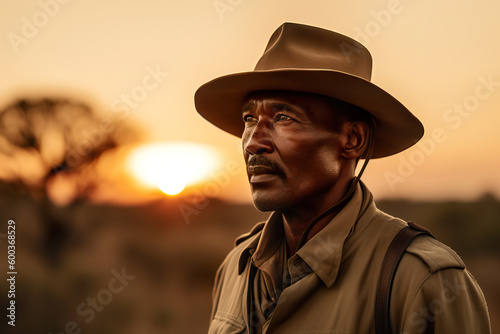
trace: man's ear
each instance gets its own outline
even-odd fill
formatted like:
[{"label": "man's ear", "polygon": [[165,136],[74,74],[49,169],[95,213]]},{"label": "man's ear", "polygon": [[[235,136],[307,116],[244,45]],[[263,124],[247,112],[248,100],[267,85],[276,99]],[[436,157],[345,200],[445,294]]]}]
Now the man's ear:
[{"label": "man's ear", "polygon": [[346,122],[344,129],[345,140],[343,148],[341,155],[345,158],[350,159],[357,159],[362,155],[366,148],[368,144],[369,127],[366,123],[359,121],[354,121],[352,122]]}]

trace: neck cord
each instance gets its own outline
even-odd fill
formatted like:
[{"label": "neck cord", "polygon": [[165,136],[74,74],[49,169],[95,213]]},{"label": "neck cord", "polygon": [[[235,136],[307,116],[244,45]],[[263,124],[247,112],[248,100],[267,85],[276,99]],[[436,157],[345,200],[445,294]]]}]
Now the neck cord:
[{"label": "neck cord", "polygon": [[369,133],[368,140],[368,146],[366,152],[365,160],[363,165],[360,171],[356,177],[354,177],[348,190],[342,199],[317,217],[306,227],[300,238],[296,248],[295,253],[306,243],[309,234],[314,225],[325,217],[329,215],[336,210],[344,206],[349,201],[353,194],[359,181],[372,155],[374,143],[373,142],[374,137],[375,121],[371,115],[370,116]]}]

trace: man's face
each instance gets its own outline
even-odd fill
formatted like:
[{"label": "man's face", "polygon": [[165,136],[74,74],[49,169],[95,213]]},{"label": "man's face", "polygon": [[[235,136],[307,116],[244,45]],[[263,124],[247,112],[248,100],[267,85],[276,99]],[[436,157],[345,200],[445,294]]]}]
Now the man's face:
[{"label": "man's face", "polygon": [[260,92],[252,95],[244,105],[242,113],[245,124],[242,140],[244,155],[247,166],[247,172],[255,205],[261,211],[277,211],[284,212],[315,204],[331,192],[338,179],[341,166],[340,145],[342,134],[333,108],[326,98],[312,94],[289,92]]}]

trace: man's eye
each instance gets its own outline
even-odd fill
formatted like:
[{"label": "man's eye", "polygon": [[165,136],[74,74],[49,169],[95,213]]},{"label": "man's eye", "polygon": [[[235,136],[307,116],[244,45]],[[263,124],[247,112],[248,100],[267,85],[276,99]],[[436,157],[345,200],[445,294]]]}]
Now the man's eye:
[{"label": "man's eye", "polygon": [[278,114],[275,119],[275,121],[284,121],[293,120],[292,118],[286,115],[282,114]]},{"label": "man's eye", "polygon": [[246,122],[256,122],[257,120],[254,116],[250,115],[244,115],[243,117],[243,121]]}]

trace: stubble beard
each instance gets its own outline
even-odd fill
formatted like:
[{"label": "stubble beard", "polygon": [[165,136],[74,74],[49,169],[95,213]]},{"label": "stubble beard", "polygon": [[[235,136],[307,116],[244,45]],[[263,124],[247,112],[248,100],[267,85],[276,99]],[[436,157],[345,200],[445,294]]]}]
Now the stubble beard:
[{"label": "stubble beard", "polygon": [[[266,194],[266,192],[271,192],[271,190],[259,189],[258,185],[256,190],[251,185],[252,191],[252,196],[254,205],[259,211],[266,212],[276,211],[281,212],[285,211],[289,208],[291,204],[287,201],[286,196],[274,196],[271,194]],[[277,187],[283,189],[288,186],[288,181],[284,175],[280,175],[281,184]],[[278,190],[273,190],[280,192],[279,188]]]}]

